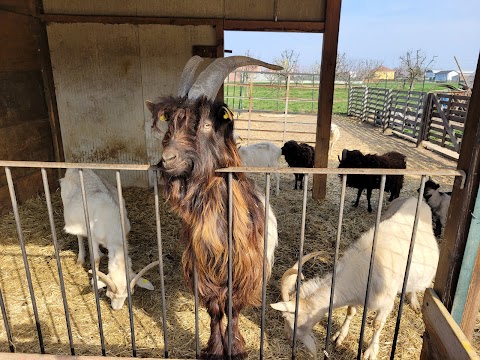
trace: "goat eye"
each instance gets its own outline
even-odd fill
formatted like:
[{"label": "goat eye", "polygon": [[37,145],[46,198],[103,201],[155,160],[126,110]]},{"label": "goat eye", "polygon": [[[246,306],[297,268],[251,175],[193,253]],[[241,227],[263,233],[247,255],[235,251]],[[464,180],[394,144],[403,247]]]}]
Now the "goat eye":
[{"label": "goat eye", "polygon": [[208,122],[204,124],[204,127],[203,125],[204,130],[206,130],[210,131],[212,127],[212,124]]}]

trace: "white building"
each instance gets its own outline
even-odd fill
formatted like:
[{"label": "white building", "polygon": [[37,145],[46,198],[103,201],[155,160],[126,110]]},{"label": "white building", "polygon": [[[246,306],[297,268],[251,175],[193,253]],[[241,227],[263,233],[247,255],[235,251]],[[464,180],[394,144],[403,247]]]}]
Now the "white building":
[{"label": "white building", "polygon": [[425,79],[428,81],[434,81],[435,79],[435,75],[442,70],[427,70],[425,73]]},{"label": "white building", "polygon": [[459,80],[459,74],[457,71],[451,70],[441,70],[443,71],[438,71],[435,75],[434,81],[437,82],[458,82]]}]

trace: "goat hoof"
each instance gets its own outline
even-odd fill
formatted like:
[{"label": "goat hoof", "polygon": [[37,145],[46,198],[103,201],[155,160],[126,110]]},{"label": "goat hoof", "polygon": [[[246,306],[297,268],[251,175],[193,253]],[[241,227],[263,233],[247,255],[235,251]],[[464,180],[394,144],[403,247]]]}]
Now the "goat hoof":
[{"label": "goat hoof", "polygon": [[374,210],[372,208],[368,208],[368,212],[370,213]]}]

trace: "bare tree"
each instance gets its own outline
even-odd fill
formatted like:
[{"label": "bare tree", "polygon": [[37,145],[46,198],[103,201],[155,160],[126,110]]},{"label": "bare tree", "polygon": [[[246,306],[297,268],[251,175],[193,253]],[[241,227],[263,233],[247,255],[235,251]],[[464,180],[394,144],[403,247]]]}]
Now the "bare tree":
[{"label": "bare tree", "polygon": [[368,83],[370,81],[374,78],[376,70],[383,65],[382,61],[373,59],[362,59],[355,62],[354,69],[353,71],[356,73],[356,77],[361,80]]},{"label": "bare tree", "polygon": [[298,72],[299,66],[298,61],[299,63],[299,54],[292,50],[284,50],[281,54],[279,58],[274,58],[274,63],[278,65],[283,67],[283,70],[278,72],[286,79],[287,76],[295,72]]},{"label": "bare tree", "polygon": [[350,86],[352,79],[356,76],[355,72],[356,62],[354,59],[347,57],[346,53],[341,53],[337,55],[336,69],[335,72],[335,78],[337,81],[341,81],[345,83],[345,86]]},{"label": "bare tree", "polygon": [[421,79],[427,69],[425,68],[433,62],[433,60],[427,63],[427,57],[424,51],[419,49],[415,52],[411,51],[407,51],[405,55],[400,56],[400,66],[405,74],[405,77],[409,85],[410,92],[413,89],[415,80]]}]

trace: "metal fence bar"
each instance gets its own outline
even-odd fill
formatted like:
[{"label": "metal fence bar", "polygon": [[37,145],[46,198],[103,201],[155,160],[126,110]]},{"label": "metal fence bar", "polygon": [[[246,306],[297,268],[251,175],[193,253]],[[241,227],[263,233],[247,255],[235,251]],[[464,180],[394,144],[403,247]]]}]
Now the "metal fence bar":
[{"label": "metal fence bar", "polygon": [[106,356],[105,342],[103,329],[103,325],[101,313],[100,302],[98,291],[98,283],[96,273],[96,267],[93,248],[93,242],[91,232],[87,199],[84,181],[83,170],[79,168],[79,176],[84,210],[85,222],[87,233],[88,242],[91,267],[93,284],[95,297],[99,331],[101,346],[102,355]]},{"label": "metal fence bar", "polygon": [[264,355],[264,335],[265,319],[266,297],[267,268],[268,227],[269,218],[270,196],[270,173],[266,173],[265,182],[265,214],[264,237],[263,259],[262,288],[262,301],[260,329],[260,360],[262,360]]},{"label": "metal fence bar", "polygon": [[47,174],[46,170],[43,167],[41,170],[42,178],[46,200],[52,237],[56,261],[59,277],[59,281],[63,304],[68,336],[70,348],[71,355],[75,355],[75,352],[72,334],[69,309],[67,301],[66,293],[61,262],[59,254],[59,250],[55,226],[49,186]]},{"label": "metal fence bar", "polygon": [[164,335],[164,354],[165,358],[168,358],[168,340],[167,333],[166,312],[165,289],[164,279],[163,262],[163,251],[161,231],[161,226],[160,217],[159,206],[158,177],[158,171],[154,169],[154,190],[155,212],[156,222],[157,238],[157,242],[159,261],[160,286],[161,290],[162,304],[162,320]]},{"label": "metal fence bar", "polygon": [[344,207],[346,188],[347,175],[342,175],[342,186],[340,198],[340,205],[338,223],[337,230],[336,245],[335,249],[333,269],[332,278],[329,307],[328,316],[327,331],[325,349],[325,354],[328,358],[331,331],[332,319],[333,306],[334,300],[334,293],[336,277],[336,272],[338,261],[339,247],[341,238],[343,218]]},{"label": "metal fence bar", "polygon": [[15,353],[15,349],[12,336],[11,331],[8,320],[5,306],[1,289],[0,290],[0,306],[2,313],[4,324],[5,329],[9,345],[9,349],[11,353]]},{"label": "metal fence bar", "polygon": [[364,335],[366,320],[368,309],[368,297],[370,292],[371,280],[373,270],[374,266],[375,255],[377,240],[383,202],[383,197],[385,186],[386,178],[386,174],[381,176],[380,190],[377,213],[374,230],[373,240],[371,254],[369,270],[367,283],[362,321],[359,343],[357,356],[357,360],[361,360],[362,351],[362,347]]},{"label": "metal fence bar", "polygon": [[53,162],[29,161],[14,161],[0,160],[0,166],[6,167],[39,168],[45,168],[66,169],[70,168],[77,169],[86,169],[109,170],[126,170],[147,171],[150,169],[158,168],[154,165],[142,164],[110,164],[88,163]]},{"label": "metal fence bar", "polygon": [[426,177],[425,175],[421,177],[421,181],[417,203],[414,220],[409,250],[404,277],[398,312],[395,329],[390,358],[392,360],[394,359],[400,326],[404,303],[409,274],[413,253],[416,238],[419,219],[419,211],[421,204],[423,200],[424,189],[425,187]]},{"label": "metal fence bar", "polygon": [[136,344],[135,340],[134,319],[132,305],[132,290],[130,287],[130,264],[128,253],[127,235],[126,228],[126,218],[124,206],[124,200],[123,198],[120,171],[116,171],[116,179],[117,187],[118,199],[120,214],[122,236],[123,252],[124,262],[125,276],[127,292],[127,296],[129,313],[130,329],[131,334],[132,354],[133,357],[136,357]]},{"label": "metal fence bar", "polygon": [[227,328],[228,334],[228,343],[227,354],[229,359],[231,359],[232,343],[232,278],[232,265],[233,261],[232,254],[233,230],[233,174],[228,172],[228,324]]},{"label": "metal fence bar", "polygon": [[297,332],[298,309],[299,305],[300,289],[301,283],[302,261],[305,232],[306,213],[308,185],[308,174],[305,174],[303,181],[304,181],[303,187],[304,193],[303,191],[302,214],[301,225],[300,240],[298,260],[298,267],[296,291],[295,313],[294,316],[294,324],[292,346],[292,360],[295,360],[296,354]]},{"label": "metal fence bar", "polygon": [[27,257],[23,233],[21,225],[17,201],[12,177],[11,171],[9,167],[5,167],[5,171],[10,195],[13,210],[15,219],[17,232],[19,239],[26,276],[34,315],[41,353],[45,355],[45,351],[43,339],[35,297],[32,282],[30,270]]}]

